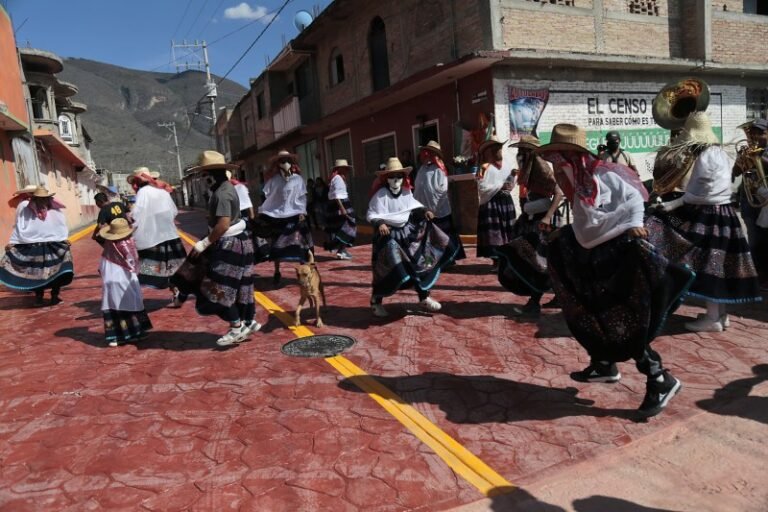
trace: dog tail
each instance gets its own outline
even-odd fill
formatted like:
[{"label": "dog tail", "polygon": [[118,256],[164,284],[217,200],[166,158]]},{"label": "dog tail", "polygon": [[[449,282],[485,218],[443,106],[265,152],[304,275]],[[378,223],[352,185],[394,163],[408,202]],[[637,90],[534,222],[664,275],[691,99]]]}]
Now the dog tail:
[{"label": "dog tail", "polygon": [[310,248],[308,251],[308,264],[314,264],[315,262],[313,251]]}]

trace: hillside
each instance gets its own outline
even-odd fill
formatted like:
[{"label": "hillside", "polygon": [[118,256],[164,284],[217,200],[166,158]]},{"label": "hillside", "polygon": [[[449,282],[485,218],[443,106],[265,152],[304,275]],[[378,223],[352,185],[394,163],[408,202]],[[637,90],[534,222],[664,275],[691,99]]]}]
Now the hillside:
[{"label": "hillside", "polygon": [[[177,74],[140,71],[84,59],[65,59],[63,70],[58,76],[77,85],[80,92],[72,99],[86,104],[88,109],[83,118],[86,128],[94,141],[91,148],[96,165],[110,170],[124,172],[144,165],[175,181],[177,170],[172,137],[168,129],[159,127],[158,123],[176,122],[183,165],[194,162],[201,150],[215,148],[215,143],[210,135],[210,111],[207,103],[201,104],[200,111],[203,115],[195,116],[196,102],[204,93],[205,73],[197,71],[187,71]],[[233,105],[248,91],[239,84],[226,80],[218,87],[217,108],[227,105]]]}]

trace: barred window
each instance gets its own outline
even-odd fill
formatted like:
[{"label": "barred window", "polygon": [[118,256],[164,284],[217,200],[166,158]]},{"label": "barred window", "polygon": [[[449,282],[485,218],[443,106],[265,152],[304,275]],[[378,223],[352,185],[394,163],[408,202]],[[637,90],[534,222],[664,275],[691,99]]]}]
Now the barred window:
[{"label": "barred window", "polygon": [[640,14],[652,16],[659,16],[659,8],[656,0],[630,0],[628,4],[629,12],[635,14]]},{"label": "barred window", "polygon": [[746,91],[746,109],[747,119],[752,120],[760,118],[768,118],[768,89],[747,89]]},{"label": "barred window", "polygon": [[569,6],[573,7],[575,2],[575,0],[527,0],[530,1],[545,4],[552,4],[556,5]]}]

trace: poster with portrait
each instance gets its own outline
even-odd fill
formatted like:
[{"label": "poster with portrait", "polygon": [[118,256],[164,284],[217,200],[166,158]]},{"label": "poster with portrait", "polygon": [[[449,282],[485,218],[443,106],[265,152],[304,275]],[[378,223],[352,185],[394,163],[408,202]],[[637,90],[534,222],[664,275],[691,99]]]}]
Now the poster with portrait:
[{"label": "poster with portrait", "polygon": [[521,135],[530,135],[537,136],[536,130],[540,118],[549,98],[549,88],[537,89],[528,89],[516,87],[509,87],[510,137],[513,142],[519,140]]}]

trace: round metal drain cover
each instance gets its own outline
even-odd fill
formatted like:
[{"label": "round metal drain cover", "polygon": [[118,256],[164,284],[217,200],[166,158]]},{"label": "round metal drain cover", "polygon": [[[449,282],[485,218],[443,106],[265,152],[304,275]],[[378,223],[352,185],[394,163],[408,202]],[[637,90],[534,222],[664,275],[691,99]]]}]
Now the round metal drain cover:
[{"label": "round metal drain cover", "polygon": [[286,355],[300,357],[330,357],[335,356],[349,349],[355,344],[356,340],[352,337],[341,335],[314,335],[295,339],[282,346],[281,351]]}]

